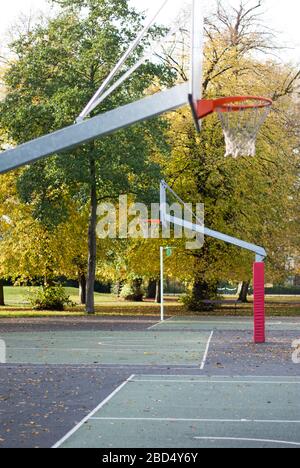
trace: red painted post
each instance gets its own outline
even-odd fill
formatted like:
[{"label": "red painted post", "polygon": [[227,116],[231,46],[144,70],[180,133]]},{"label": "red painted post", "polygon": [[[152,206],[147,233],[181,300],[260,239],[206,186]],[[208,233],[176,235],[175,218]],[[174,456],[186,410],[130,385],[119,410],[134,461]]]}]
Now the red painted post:
[{"label": "red painted post", "polygon": [[266,339],[265,332],[265,264],[262,262],[254,262],[253,272],[254,294],[254,342],[258,344],[261,343],[265,343]]}]

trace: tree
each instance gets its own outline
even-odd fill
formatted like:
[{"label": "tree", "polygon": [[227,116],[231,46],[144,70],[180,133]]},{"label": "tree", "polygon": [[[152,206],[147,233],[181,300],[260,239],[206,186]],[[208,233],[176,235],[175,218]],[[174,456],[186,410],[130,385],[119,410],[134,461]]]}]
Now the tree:
[{"label": "tree", "polygon": [[[224,142],[220,125],[216,115],[204,120],[200,137],[195,135],[192,122],[185,110],[177,112],[177,116],[172,118],[169,137],[173,144],[172,156],[168,161],[162,160],[169,183],[187,202],[204,202],[206,225],[216,230],[265,246],[269,252],[268,267],[268,277],[273,279],[282,277],[285,273],[286,262],[291,251],[290,246],[293,230],[293,215],[299,196],[296,192],[298,158],[294,152],[298,142],[299,129],[295,106],[291,97],[299,72],[290,66],[280,64],[266,55],[276,50],[271,33],[264,28],[259,20],[261,2],[248,3],[241,1],[238,9],[227,9],[218,1],[216,13],[206,21],[206,36],[204,88],[205,97],[212,98],[231,95],[264,95],[274,97],[274,110],[262,130],[258,140],[256,158],[224,159]],[[201,308],[201,300],[213,297],[218,280],[247,281],[252,275],[252,255],[212,239],[207,239],[203,250],[193,253],[194,285],[191,302]],[[168,54],[166,59],[169,64],[185,63],[184,59]],[[180,66],[178,73],[182,79],[184,75]]]},{"label": "tree", "polygon": [[[172,187],[188,202],[205,202],[206,226],[267,247],[269,253],[267,275],[269,280],[280,281],[286,274],[286,263],[295,242],[295,217],[299,196],[297,189],[298,159],[294,152],[299,143],[299,130],[297,112],[291,97],[299,71],[264,57],[271,50],[276,52],[272,34],[257,22],[261,2],[254,2],[250,6],[242,1],[238,9],[229,10],[223,8],[222,3],[218,1],[218,8],[213,18],[206,22],[207,42],[205,53],[205,70],[204,89],[207,97],[241,94],[252,94],[272,96],[275,102],[274,110],[260,133],[258,141],[256,158],[224,159],[224,141],[220,123],[215,115],[204,121],[201,135],[196,137],[189,109],[180,110],[169,119],[170,129],[168,133],[172,157],[157,154],[157,159],[162,166],[166,177]],[[201,251],[187,252],[182,248],[169,261],[169,275],[193,282],[191,301],[194,307],[201,308],[203,299],[215,298],[218,281],[223,279],[248,282],[252,274],[253,255],[212,239],[206,239],[205,247]],[[141,241],[129,245],[123,255],[128,271],[147,278],[159,278],[159,245],[154,242]],[[186,79],[187,73],[185,68],[189,55],[187,46],[177,49],[172,44],[170,51],[166,50],[165,59],[169,66],[177,70],[180,80]]]},{"label": "tree", "polygon": [[[0,128],[0,151],[4,150],[7,146],[8,142],[7,135],[2,131],[4,130]],[[0,306],[5,306],[4,287],[4,282],[2,277],[1,279],[1,268],[0,270]],[[0,100],[4,98],[5,94],[5,90],[2,82],[3,78],[3,75],[5,71],[5,68],[1,68],[0,71]],[[0,240],[0,244],[3,237],[3,232],[1,228],[2,226],[3,221],[4,221],[1,215],[1,209],[0,212]]]},{"label": "tree", "polygon": [[32,216],[32,207],[21,203],[17,195],[16,184],[16,174],[12,173],[2,177],[2,182],[0,190],[0,221],[1,242],[0,265],[0,277],[13,279],[23,283],[43,280],[44,286],[51,285],[56,278],[62,276],[79,280],[86,272],[86,240],[87,211],[83,211],[70,199],[68,203],[69,215],[67,222],[62,223],[53,230],[49,230],[41,223]]},{"label": "tree", "polygon": [[111,244],[107,244],[106,257],[103,262],[99,271],[103,275],[99,278],[106,280],[127,285],[133,285],[136,280],[143,278],[144,285],[151,286],[151,296],[146,294],[147,298],[155,299],[159,303],[161,299],[160,296],[160,248],[162,245],[166,246],[174,246],[174,251],[171,257],[165,256],[164,265],[164,270],[169,279],[185,281],[188,279],[192,281],[192,274],[189,278],[187,272],[191,271],[191,260],[186,254],[184,240],[180,240],[142,239],[143,238],[123,242],[118,241]]},{"label": "tree", "polygon": [[[103,80],[141,26],[142,17],[129,7],[127,0],[63,0],[54,2],[62,6],[59,15],[45,24],[38,24],[28,33],[22,35],[10,46],[16,57],[6,76],[7,96],[1,107],[1,123],[17,144],[72,123]],[[103,200],[115,200],[122,193],[146,194],[153,185],[153,180],[158,180],[159,167],[151,161],[152,152],[158,147],[165,149],[163,130],[164,126],[158,119],[145,125],[141,124],[116,134],[88,144],[72,151],[35,164],[21,173],[18,182],[18,190],[23,202],[34,207],[34,216],[49,229],[54,228],[68,219],[68,211],[61,194],[63,190],[85,209],[89,205],[87,288],[87,313],[94,313],[94,286],[96,271],[97,243],[96,238],[97,204]],[[172,75],[166,68],[148,62],[121,90],[117,92],[102,105],[100,110],[104,111],[140,98],[153,83],[171,83]],[[151,35],[158,36],[162,33],[155,27]],[[143,51],[141,46],[129,64]]]}]

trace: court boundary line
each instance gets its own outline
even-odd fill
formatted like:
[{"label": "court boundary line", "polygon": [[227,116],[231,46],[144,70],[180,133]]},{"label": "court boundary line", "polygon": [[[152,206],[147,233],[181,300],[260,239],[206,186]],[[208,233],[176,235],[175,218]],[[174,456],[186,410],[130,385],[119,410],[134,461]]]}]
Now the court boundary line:
[{"label": "court boundary line", "polygon": [[[163,323],[172,321],[174,318],[174,322],[178,323],[185,322],[201,322],[208,323],[212,322],[227,323],[229,322],[252,323],[252,316],[228,316],[224,315],[208,316],[185,316],[175,315],[170,317],[162,322],[160,321],[156,323]],[[297,318],[292,316],[286,317],[282,316],[278,317],[277,315],[272,317],[267,317],[266,319],[268,323],[280,325],[285,324],[298,324],[297,320],[293,321],[293,317],[295,319]]]},{"label": "court boundary line", "polygon": [[146,329],[149,330],[150,330],[166,322],[169,322],[173,320],[176,316],[173,316],[169,318],[164,320],[164,321],[159,320],[158,322]]},{"label": "court boundary line", "polygon": [[135,374],[133,374],[120,385],[93,410],[86,416],[72,429],[63,437],[55,444],[51,447],[54,449],[57,449],[73,435],[88,421],[102,408],[132,380],[135,376]]},{"label": "court boundary line", "polygon": [[214,331],[212,331],[208,339],[206,347],[200,368],[201,371],[204,370],[206,363],[208,357],[209,349],[212,339],[214,335]]},{"label": "court boundary line", "polygon": [[[201,374],[196,375],[192,374],[183,374],[181,377],[197,377],[201,379],[208,378],[208,377],[212,379],[219,379],[217,378],[224,379],[226,378],[231,379],[256,379],[254,378],[261,379],[282,379],[286,378],[295,379],[299,379],[299,384],[300,382],[300,378],[299,374],[294,376],[276,375],[255,375],[257,376],[251,375],[224,375],[220,374],[220,375],[215,374],[210,376],[204,376]],[[138,377],[138,375],[144,376],[145,378],[148,377],[179,377],[181,376],[169,374],[162,375],[164,374],[139,374],[134,377]],[[136,381],[140,381],[138,380],[133,380]]]},{"label": "court boundary line", "polygon": [[[193,323],[205,325],[211,324],[226,325],[237,325],[235,324],[244,325],[252,325],[252,324],[251,320],[222,321],[212,320],[206,320],[208,321],[200,320],[176,320],[172,321],[172,319],[168,319],[163,322],[158,322],[154,325],[152,327],[148,328],[148,330],[159,325],[163,325],[164,323],[181,324],[193,324]],[[288,326],[297,325],[299,324],[296,322],[278,322],[266,321],[266,325],[271,326],[290,325]]]},{"label": "court boundary line", "polygon": [[152,383],[156,382],[161,383],[188,383],[207,384],[211,383],[216,384],[258,384],[286,385],[293,384],[300,385],[300,381],[298,382],[284,381],[263,381],[239,380],[241,381],[235,380],[182,380],[178,379],[178,380],[165,379],[167,380],[159,379],[152,380],[150,379],[146,379],[134,380],[133,378],[132,382],[141,382],[145,383],[147,382]]},{"label": "court boundary line", "polygon": [[203,423],[207,422],[218,423],[250,423],[273,424],[273,423],[280,424],[300,424],[300,420],[267,420],[245,419],[211,419],[189,418],[157,418],[149,417],[151,418],[133,417],[91,417],[90,420],[109,421],[134,421],[167,422],[199,422]]},{"label": "court boundary line", "polygon": [[283,441],[276,440],[260,439],[245,438],[215,437],[194,437],[194,440],[211,441],[228,441],[245,442],[252,442],[263,443],[272,444],[289,445],[296,446],[300,447],[300,443],[295,442]]}]

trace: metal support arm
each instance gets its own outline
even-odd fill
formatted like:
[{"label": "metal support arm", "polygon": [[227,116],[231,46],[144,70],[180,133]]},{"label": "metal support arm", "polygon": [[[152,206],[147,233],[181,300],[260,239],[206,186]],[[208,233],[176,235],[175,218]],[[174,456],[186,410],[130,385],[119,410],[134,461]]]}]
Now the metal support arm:
[{"label": "metal support arm", "polygon": [[191,231],[202,233],[206,236],[222,241],[228,244],[234,245],[245,250],[251,251],[256,254],[257,261],[263,261],[267,256],[265,249],[259,246],[241,240],[219,232],[212,230],[201,225],[194,224],[172,216],[165,215],[165,220],[177,226],[183,227]]},{"label": "metal support arm", "polygon": [[55,154],[69,150],[79,145],[100,137],[108,135],[117,131],[128,127],[139,122],[147,120],[169,111],[174,110],[188,104],[188,84],[184,83],[173,88],[142,99],[138,101],[97,116],[91,119],[62,129],[48,135],[44,136],[23,144],[13,149],[0,153],[0,173],[4,173],[17,168],[34,162],[42,158]]},{"label": "metal support arm", "polygon": [[169,190],[177,199],[180,203],[184,204],[180,197],[171,189],[165,181],[161,181],[160,190],[161,219],[162,224],[169,223],[186,228],[187,229],[195,232],[204,233],[204,235],[224,242],[255,253],[257,262],[262,262],[267,257],[267,253],[264,248],[251,243],[246,242],[236,238],[230,236],[210,229],[205,227],[201,223],[197,224],[191,223],[173,216],[168,215],[166,211],[166,191]]}]

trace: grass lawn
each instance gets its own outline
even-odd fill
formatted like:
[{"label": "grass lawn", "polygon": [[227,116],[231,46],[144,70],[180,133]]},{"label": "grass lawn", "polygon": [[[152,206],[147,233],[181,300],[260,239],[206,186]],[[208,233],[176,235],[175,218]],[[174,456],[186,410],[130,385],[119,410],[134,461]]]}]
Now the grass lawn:
[{"label": "grass lawn", "polygon": [[[0,308],[0,318],[11,318],[15,317],[19,318],[32,317],[57,317],[68,316],[72,317],[81,316],[86,316],[84,306],[78,305],[72,308],[68,308],[63,312],[35,311],[31,309],[27,299],[28,288],[24,287],[4,287],[5,306]],[[159,315],[160,305],[147,301],[142,303],[126,302],[120,300],[114,296],[109,294],[105,294],[95,293],[95,302],[97,315],[122,315],[126,316],[133,315]],[[175,299],[166,304],[167,313],[170,313],[174,315],[184,311],[184,307]],[[78,304],[79,300],[79,290],[76,288],[65,288],[72,302]]]},{"label": "grass lawn", "polygon": [[[20,287],[16,286],[17,287],[4,287],[5,302],[7,306],[11,306],[18,307],[23,306],[28,307],[29,305],[28,301],[26,297],[27,296],[28,288],[24,287]],[[103,294],[95,293],[95,299],[96,303],[104,303],[111,302],[114,300],[113,296],[107,294]],[[71,301],[78,304],[79,291],[78,289],[69,287],[65,289],[67,293],[70,297]]]},{"label": "grass lawn", "polygon": [[[4,290],[6,307],[0,307],[0,318],[53,317],[63,317],[61,316],[76,317],[85,316],[84,307],[79,305],[73,308],[68,308],[63,312],[50,312],[36,311],[32,310],[26,298],[27,288],[21,287],[5,287]],[[95,293],[96,314],[101,316],[118,315],[122,316],[137,315],[155,315],[159,316],[160,305],[148,301],[141,303],[124,302],[112,295]],[[268,296],[267,299],[266,311],[268,316],[300,316],[300,296]],[[251,297],[250,303],[245,305],[239,305],[236,307],[227,304],[206,315],[233,316],[251,316],[253,313],[252,308]],[[170,297],[166,299],[166,315],[187,315],[188,313],[183,305],[179,303],[177,299]],[[79,290],[75,288],[65,288],[73,303],[78,303]],[[234,297],[226,297],[226,299],[237,299]]]}]

